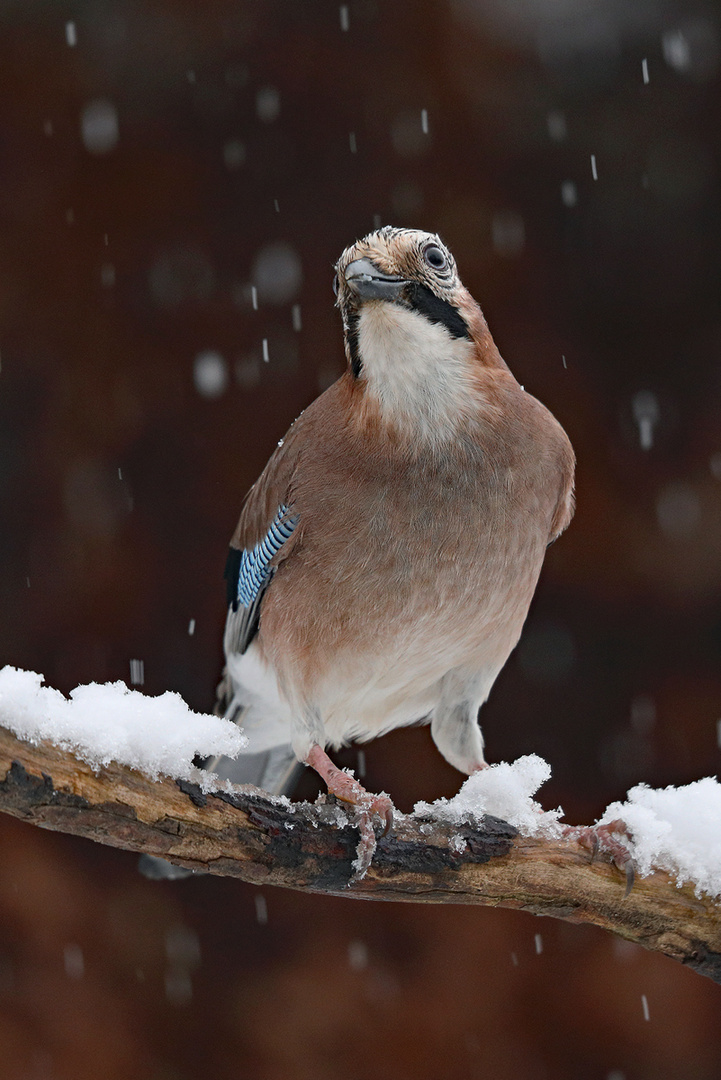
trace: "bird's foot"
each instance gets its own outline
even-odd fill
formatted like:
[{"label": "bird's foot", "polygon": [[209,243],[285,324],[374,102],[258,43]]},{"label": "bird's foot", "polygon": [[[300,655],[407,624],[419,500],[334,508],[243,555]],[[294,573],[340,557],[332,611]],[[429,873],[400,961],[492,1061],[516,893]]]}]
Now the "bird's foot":
[{"label": "bird's foot", "polygon": [[635,863],[626,842],[633,838],[625,822],[620,818],[607,823],[594,826],[568,826],[563,829],[563,836],[574,840],[591,852],[591,862],[599,853],[607,855],[614,864],[626,877],[626,887],[624,899],[631,893],[635,878]]},{"label": "bird's foot", "polygon": [[375,831],[373,821],[375,816],[383,822],[382,836],[386,835],[392,826],[394,807],[390,798],[385,794],[374,794],[369,792],[350,773],[340,769],[333,763],[322,748],[316,744],[311,749],[305,761],[324,779],[330,793],[338,799],[355,807],[358,811],[358,824],[360,835],[356,858],[353,863],[354,875],[352,880],[356,881],[363,877],[369,868],[376,846]]},{"label": "bird's foot", "polygon": [[371,812],[362,809],[358,815],[357,822],[360,836],[356,851],[356,858],[352,861],[353,875],[349,882],[349,885],[361,880],[365,876],[371,864],[376,848],[376,837]]},{"label": "bird's foot", "polygon": [[330,793],[340,800],[356,807],[361,811],[377,815],[382,819],[384,826],[382,835],[386,835],[392,826],[394,806],[391,799],[385,794],[374,794],[367,791],[351,773],[340,769],[334,764],[320,746],[314,744],[305,760],[324,780]]}]

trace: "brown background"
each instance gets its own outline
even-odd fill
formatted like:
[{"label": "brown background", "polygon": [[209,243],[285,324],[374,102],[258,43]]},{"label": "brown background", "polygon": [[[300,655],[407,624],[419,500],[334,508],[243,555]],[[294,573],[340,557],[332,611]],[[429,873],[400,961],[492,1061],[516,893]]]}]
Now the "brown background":
[{"label": "brown background", "polygon": [[[0,660],[38,671],[66,692],[81,681],[129,679],[131,658],[144,660],[146,692],[178,689],[195,708],[209,708],[221,663],[224,555],[245,492],[290,421],[342,368],[341,331],[331,292],[332,264],[345,246],[379,221],[440,231],[519,380],[557,413],[578,449],[578,511],[570,531],[551,550],[524,636],[483,712],[490,761],[538,751],[554,766],[543,802],[589,821],[633,782],[681,783],[718,771],[717,721],[721,714],[721,315],[719,311],[719,10],[701,0],[442,0],[337,3],[95,0],[5,2],[0,7],[0,490],[2,499]],[[717,1078],[721,1071],[721,990],[688,971],[602,934],[500,911],[371,905],[268,891],[266,925],[252,888],[219,879],[153,884],[137,876],[134,856],[24,827],[0,820],[0,1076],[28,1080],[140,1077],[181,1080],[206,1072],[265,1080],[493,1078]],[[460,778],[435,752],[425,729],[395,733],[367,749],[369,787],[388,789],[402,808],[456,790]],[[228,384],[215,398],[198,392],[193,364],[207,350],[221,355]],[[638,392],[654,395],[653,447],[641,449]]]}]

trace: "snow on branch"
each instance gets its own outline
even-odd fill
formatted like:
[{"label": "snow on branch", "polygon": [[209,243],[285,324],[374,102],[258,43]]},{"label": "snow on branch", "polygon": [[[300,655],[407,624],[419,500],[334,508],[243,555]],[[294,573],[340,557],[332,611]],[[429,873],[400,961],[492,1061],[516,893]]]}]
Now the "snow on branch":
[{"label": "snow on branch", "polygon": [[36,673],[6,666],[0,670],[0,722],[21,738],[35,743],[46,739],[96,768],[114,762],[134,767],[153,779],[165,775],[178,779],[194,780],[204,786],[213,779],[193,765],[194,756],[213,757],[220,754],[235,758],[249,743],[237,725],[221,717],[193,712],[178,694],[169,691],[156,698],[129,689],[122,681],[109,684],[92,684],[75,687],[68,699],[58,690],[43,685],[44,677]]},{"label": "snow on branch", "polygon": [[625,897],[625,875],[602,857],[592,861],[587,849],[563,834],[558,811],[544,812],[532,796],[551,771],[534,755],[472,776],[454,799],[417,805],[413,815],[397,815],[391,834],[378,840],[371,867],[361,881],[352,877],[359,832],[353,810],[321,797],[314,805],[270,797],[256,789],[217,782],[193,767],[192,756],[241,752],[245,741],[235,726],[220,718],[193,714],[176,694],[150,698],[119,685],[77,688],[69,701],[31,673],[5,668],[0,673],[0,810],[39,826],[81,836],[131,851],[160,857],[199,872],[234,876],[249,882],[366,899],[501,906],[598,926],[671,957],[721,983],[721,787],[710,777],[683,788],[654,791],[641,785],[631,791],[629,802],[609,807],[602,820],[623,816],[633,833],[633,853],[640,873],[629,896]]}]

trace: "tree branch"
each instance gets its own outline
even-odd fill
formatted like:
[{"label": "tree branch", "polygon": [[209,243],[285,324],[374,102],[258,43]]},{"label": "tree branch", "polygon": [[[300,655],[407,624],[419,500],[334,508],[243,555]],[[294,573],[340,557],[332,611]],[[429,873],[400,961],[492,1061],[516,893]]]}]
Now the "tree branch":
[{"label": "tree branch", "polygon": [[[281,804],[249,786],[230,794],[205,795],[193,785],[169,780],[153,782],[134,770],[114,765],[96,772],[70,754],[46,743],[34,747],[0,728],[0,810],[43,828],[74,834],[116,847],[166,858],[183,866],[213,874],[233,876],[249,882],[366,899],[434,903],[465,903],[506,907],[598,926],[672,958],[721,983],[721,908],[707,898],[697,899],[690,884],[679,889],[664,872],[639,880],[624,900],[625,878],[612,864],[599,860],[591,862],[588,852],[573,840],[523,839],[511,825],[487,816],[480,830],[399,816],[390,835],[379,840],[370,869],[362,881],[351,881],[358,837],[355,825],[339,825],[338,807],[329,802]],[[466,845],[462,852],[457,851],[459,833]]]}]

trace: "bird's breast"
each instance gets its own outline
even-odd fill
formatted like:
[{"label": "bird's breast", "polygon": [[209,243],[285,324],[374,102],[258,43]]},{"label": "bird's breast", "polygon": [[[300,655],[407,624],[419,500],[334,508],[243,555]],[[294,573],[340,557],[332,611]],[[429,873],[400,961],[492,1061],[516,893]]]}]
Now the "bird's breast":
[{"label": "bird's breast", "polygon": [[548,536],[552,500],[543,496],[533,477],[492,455],[487,447],[471,446],[449,458],[412,461],[355,459],[355,466],[341,468],[336,454],[319,464],[324,478],[298,477],[293,511],[300,514],[302,535],[288,563],[280,567],[263,607],[260,645],[287,685],[303,685],[310,696],[319,685],[362,685],[394,678],[404,669],[414,683],[421,676],[432,682],[458,663],[502,663],[517,640],[535,586]]}]

